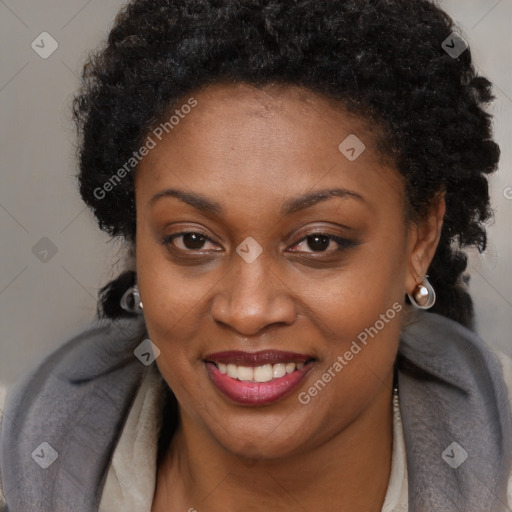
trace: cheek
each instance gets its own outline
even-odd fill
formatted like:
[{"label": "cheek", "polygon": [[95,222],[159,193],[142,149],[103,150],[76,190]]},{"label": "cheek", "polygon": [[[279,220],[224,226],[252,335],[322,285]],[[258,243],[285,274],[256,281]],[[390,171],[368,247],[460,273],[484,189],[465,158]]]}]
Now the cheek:
[{"label": "cheek", "polygon": [[322,331],[326,348],[322,364],[322,372],[327,371],[337,360],[341,365],[336,373],[343,376],[336,379],[342,390],[340,397],[352,394],[360,396],[370,392],[372,388],[386,377],[395,358],[400,332],[400,322],[403,300],[401,293],[395,293],[393,284],[386,288],[385,279],[369,281],[366,272],[361,278],[355,273],[345,279],[339,278],[337,291],[318,296],[318,300],[311,301],[315,309],[310,318]]},{"label": "cheek", "polygon": [[209,285],[205,282],[211,280],[205,276],[201,279],[187,277],[175,266],[170,264],[165,255],[165,250],[154,245],[144,246],[142,239],[137,250],[137,279],[142,301],[144,305],[144,316],[149,338],[157,345],[161,352],[156,362],[160,372],[178,400],[182,408],[191,416],[198,418],[197,411],[204,407],[200,399],[206,394],[205,381],[196,378],[203,370],[203,363],[198,357],[198,345],[197,340],[201,338],[201,320],[207,313],[200,299],[214,282]]},{"label": "cheek", "polygon": [[[141,229],[138,233],[136,250],[137,280],[140,294],[144,307],[144,317],[150,340],[157,345],[161,352],[161,356],[157,360],[158,367],[163,366],[160,371],[174,375],[173,380],[178,379],[190,365],[184,363],[188,357],[193,357],[189,350],[191,341],[198,326],[198,317],[201,306],[200,297],[204,296],[205,288],[204,279],[192,278],[190,270],[180,271],[179,267],[171,264],[166,255],[166,249]],[[172,367],[172,372],[166,372],[166,366]]]},{"label": "cheek", "polygon": [[148,329],[158,335],[158,339],[172,339],[179,336],[185,325],[191,322],[201,304],[200,298],[204,296],[208,286],[214,284],[214,277],[212,272],[198,266],[177,265],[171,262],[167,248],[152,235],[149,227],[143,225],[143,219],[138,220],[138,225],[136,249],[137,281],[141,298],[144,305],[144,315]]},{"label": "cheek", "polygon": [[321,378],[330,368],[337,378],[325,377],[334,383],[318,401],[318,405],[323,403],[327,410],[331,402],[359,407],[372,395],[389,374],[395,358],[400,336],[400,320],[404,305],[404,283],[406,272],[406,256],[399,239],[374,244],[374,248],[367,248],[344,269],[336,273],[331,280],[321,282],[321,286],[311,286],[307,301],[310,306],[310,317],[323,333],[323,337],[327,340],[325,357],[316,378]]},{"label": "cheek", "polygon": [[402,241],[397,236],[395,240],[372,241],[365,247],[360,247],[358,251],[346,266],[333,273],[331,279],[320,280],[302,284],[303,288],[308,290],[307,301],[325,324],[329,326],[332,332],[350,336],[355,336],[365,328],[374,324],[377,319],[396,303],[403,304],[405,290],[406,264],[407,260]]}]

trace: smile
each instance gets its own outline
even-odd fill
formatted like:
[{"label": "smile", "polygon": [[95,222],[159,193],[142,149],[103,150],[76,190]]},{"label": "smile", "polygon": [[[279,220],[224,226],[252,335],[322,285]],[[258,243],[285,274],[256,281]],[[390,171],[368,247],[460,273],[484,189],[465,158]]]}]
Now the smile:
[{"label": "smile", "polygon": [[315,360],[312,356],[280,351],[264,351],[253,353],[231,351],[208,355],[205,360],[206,370],[211,381],[219,391],[229,399],[239,404],[252,406],[267,405],[282,399],[289,395],[300,383],[305,376],[313,367]]},{"label": "smile", "polygon": [[287,363],[267,364],[255,367],[242,366],[231,364],[218,363],[217,367],[222,374],[226,374],[230,377],[242,381],[249,381],[262,383],[271,381],[277,379],[304,367],[305,363],[299,363],[289,362]]}]

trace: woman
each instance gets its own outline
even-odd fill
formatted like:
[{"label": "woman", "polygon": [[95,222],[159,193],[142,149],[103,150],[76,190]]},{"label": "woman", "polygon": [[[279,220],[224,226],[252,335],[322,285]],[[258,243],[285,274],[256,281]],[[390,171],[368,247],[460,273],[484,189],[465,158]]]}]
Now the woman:
[{"label": "woman", "polygon": [[418,511],[500,511],[512,506],[507,489],[511,468],[510,359],[496,355],[473,331],[473,308],[467,289],[465,246],[486,247],[484,223],[490,215],[487,175],[496,169],[500,150],[491,139],[490,117],[482,108],[492,99],[489,82],[475,73],[468,48],[446,14],[427,0],[238,1],[218,0],[134,0],[119,14],[105,47],[92,56],[84,70],[84,84],[73,105],[80,136],[80,192],[104,231],[128,241],[134,265],[101,291],[99,324],[63,346],[9,392],[2,424],[0,466],[8,512],[35,510],[215,511],[219,510]]}]

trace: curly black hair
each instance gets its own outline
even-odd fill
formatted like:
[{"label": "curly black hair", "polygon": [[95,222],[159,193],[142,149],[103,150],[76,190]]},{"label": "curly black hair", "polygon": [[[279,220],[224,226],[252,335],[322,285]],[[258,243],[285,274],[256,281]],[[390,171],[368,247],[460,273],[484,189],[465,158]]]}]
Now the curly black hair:
[{"label": "curly black hair", "polygon": [[[493,98],[490,82],[475,71],[468,48],[455,58],[444,50],[443,42],[459,32],[449,16],[429,0],[133,0],[120,11],[104,46],[92,53],[84,66],[82,87],[73,101],[73,115],[78,129],[79,183],[82,198],[93,211],[101,228],[113,236],[135,241],[135,210],[133,173],[110,189],[106,201],[98,192],[130,158],[148,134],[190,92],[212,83],[244,83],[256,86],[279,83],[301,86],[338,102],[346,109],[381,127],[388,137],[380,149],[405,179],[409,217],[416,220],[425,215],[440,192],[445,194],[446,212],[440,242],[428,273],[438,297],[432,310],[473,328],[473,305],[465,284],[467,260],[463,248],[474,245],[482,252],[486,245],[485,223],[491,215],[487,175],[497,169],[500,149],[492,139],[491,117],[484,108]],[[132,273],[107,285],[101,292],[102,314],[112,318],[124,314],[114,303],[135,277]]]}]

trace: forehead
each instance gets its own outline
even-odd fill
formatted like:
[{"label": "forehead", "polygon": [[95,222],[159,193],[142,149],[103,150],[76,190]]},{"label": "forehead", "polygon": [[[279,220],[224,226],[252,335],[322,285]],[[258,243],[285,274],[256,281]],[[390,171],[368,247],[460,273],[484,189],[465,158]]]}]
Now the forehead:
[{"label": "forehead", "polygon": [[198,102],[193,112],[180,120],[179,125],[172,130],[179,133],[186,126],[191,124],[196,127],[213,128],[212,134],[219,129],[220,125],[213,127],[207,125],[214,117],[216,122],[229,121],[230,125],[242,126],[248,129],[263,125],[268,130],[286,127],[298,137],[303,134],[310,138],[321,128],[322,136],[331,129],[338,130],[345,128],[361,132],[368,132],[365,136],[375,135],[378,131],[376,125],[370,130],[370,124],[364,122],[363,118],[347,112],[340,103],[302,87],[288,84],[270,84],[258,87],[243,83],[230,84],[216,83],[200,89],[176,102],[171,111],[175,111],[188,102],[192,96]]},{"label": "forehead", "polygon": [[228,191],[236,191],[238,195],[249,189],[253,194],[246,197],[249,202],[257,198],[261,205],[262,196],[280,198],[293,190],[299,192],[331,186],[370,188],[375,193],[382,193],[382,182],[401,192],[400,182],[395,171],[383,164],[381,156],[377,150],[378,130],[371,128],[367,122],[347,112],[332,100],[297,86],[279,85],[256,87],[244,84],[215,84],[193,92],[176,103],[164,119],[173,122],[157,125],[149,135],[154,141],[154,147],[140,164],[136,177],[137,193],[158,192],[159,188],[175,186],[230,197]]}]

